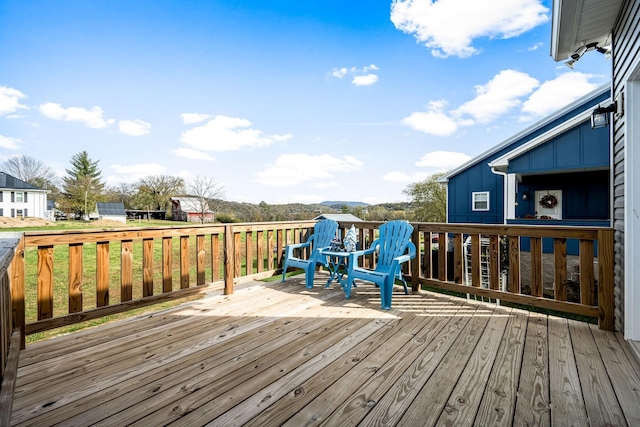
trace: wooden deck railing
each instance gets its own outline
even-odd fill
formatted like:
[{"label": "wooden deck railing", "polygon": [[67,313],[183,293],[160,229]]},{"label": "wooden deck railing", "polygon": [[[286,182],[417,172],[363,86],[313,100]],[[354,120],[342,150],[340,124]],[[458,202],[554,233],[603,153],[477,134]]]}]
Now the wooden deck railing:
[{"label": "wooden deck railing", "polygon": [[[12,262],[13,327],[22,329],[22,348],[26,335],[126,311],[143,306],[224,287],[224,293],[231,294],[236,283],[268,277],[281,272],[283,249],[288,243],[304,241],[313,228],[314,221],[261,223],[49,232],[26,232]],[[611,229],[596,228],[424,223],[414,223],[414,241],[419,253],[404,272],[415,290],[424,285],[513,303],[522,304],[598,318],[601,329],[613,329],[613,233]],[[366,248],[374,238],[381,222],[340,223],[342,234],[353,224],[358,228],[360,244]],[[580,248],[577,256],[567,255],[567,246]],[[363,262],[372,268],[375,264],[375,259],[371,256]],[[3,344],[8,333],[3,329]]]},{"label": "wooden deck railing", "polygon": [[[613,286],[613,230],[609,228],[507,225],[458,224],[449,223],[414,223],[413,241],[419,253],[404,271],[406,278],[411,280],[413,289],[417,290],[421,285],[513,303],[597,318],[601,329],[614,330]],[[364,222],[360,223],[342,222],[340,226],[343,232],[352,225],[358,226],[360,242],[371,242],[380,223]],[[576,255],[568,255],[568,246],[579,250]]]}]

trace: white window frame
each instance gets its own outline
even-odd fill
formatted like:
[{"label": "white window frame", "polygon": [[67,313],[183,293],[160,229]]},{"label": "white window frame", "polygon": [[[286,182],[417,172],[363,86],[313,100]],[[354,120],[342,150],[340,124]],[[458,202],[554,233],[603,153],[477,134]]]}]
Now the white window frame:
[{"label": "white window frame", "polygon": [[[488,191],[483,191],[481,192],[472,192],[472,211],[489,211],[490,209],[490,192]],[[484,200],[476,200],[478,196],[483,195],[484,195],[486,196],[486,208],[477,208],[476,205],[477,202],[485,202]]]},{"label": "white window frame", "polygon": [[23,203],[24,201],[24,193],[22,192],[15,192],[15,202],[18,203]]}]

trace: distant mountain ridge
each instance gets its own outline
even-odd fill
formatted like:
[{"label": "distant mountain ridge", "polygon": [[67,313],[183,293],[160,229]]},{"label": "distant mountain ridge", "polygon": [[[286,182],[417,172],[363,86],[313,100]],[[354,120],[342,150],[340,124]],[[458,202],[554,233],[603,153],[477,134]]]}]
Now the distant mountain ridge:
[{"label": "distant mountain ridge", "polygon": [[324,201],[320,203],[320,204],[328,206],[333,207],[335,208],[336,206],[340,207],[345,205],[351,208],[356,207],[365,207],[370,206],[370,204],[362,202],[350,201]]}]

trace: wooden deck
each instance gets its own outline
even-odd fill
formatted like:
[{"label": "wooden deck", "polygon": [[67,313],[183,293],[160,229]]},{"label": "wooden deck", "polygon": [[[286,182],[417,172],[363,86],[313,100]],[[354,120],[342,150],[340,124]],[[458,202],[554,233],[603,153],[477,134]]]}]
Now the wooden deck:
[{"label": "wooden deck", "polygon": [[606,332],[588,324],[425,292],[406,296],[396,289],[392,311],[381,311],[378,290],[363,282],[346,301],[341,289],[324,289],[325,274],[318,273],[313,291],[305,291],[302,276],[267,285],[258,283],[228,296],[215,296],[166,311],[87,330],[28,346],[21,354],[11,425],[109,425],[113,426],[288,425],[399,425],[404,426],[455,425],[497,426],[502,425],[640,425],[640,369],[620,335]]}]

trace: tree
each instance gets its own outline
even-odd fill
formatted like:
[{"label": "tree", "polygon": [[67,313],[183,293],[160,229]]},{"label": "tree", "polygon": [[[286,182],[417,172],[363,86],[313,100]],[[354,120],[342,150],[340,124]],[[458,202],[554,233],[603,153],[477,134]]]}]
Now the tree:
[{"label": "tree", "polygon": [[119,183],[112,186],[107,187],[104,196],[104,201],[109,202],[123,202],[125,209],[132,209],[132,199],[135,194],[136,190],[135,185],[127,183]]},{"label": "tree", "polygon": [[64,206],[66,210],[86,217],[90,211],[91,213],[95,208],[96,202],[101,201],[104,184],[101,180],[101,172],[98,166],[98,161],[92,161],[85,150],[74,155],[71,159],[71,168],[66,170],[67,176],[63,177],[63,184]]},{"label": "tree", "polygon": [[36,158],[26,155],[19,155],[11,157],[4,161],[0,169],[4,172],[36,187],[51,191],[50,198],[55,199],[59,192],[58,185],[58,177],[52,169]]},{"label": "tree", "polygon": [[185,189],[185,183],[182,178],[165,175],[158,175],[145,177],[138,181],[137,186],[137,192],[133,198],[133,203],[137,209],[150,209],[171,211],[171,205],[170,201],[171,197],[184,193]]},{"label": "tree", "polygon": [[196,205],[195,208],[203,224],[205,222],[209,213],[215,214],[218,205],[224,197],[223,188],[220,184],[216,183],[214,179],[204,176],[196,176],[191,179],[187,185],[187,191],[190,197],[194,197]]},{"label": "tree", "polygon": [[413,220],[424,222],[446,222],[446,189],[444,185],[438,182],[438,179],[445,175],[443,173],[436,173],[422,181],[408,185],[402,192],[410,198],[414,208]]}]

